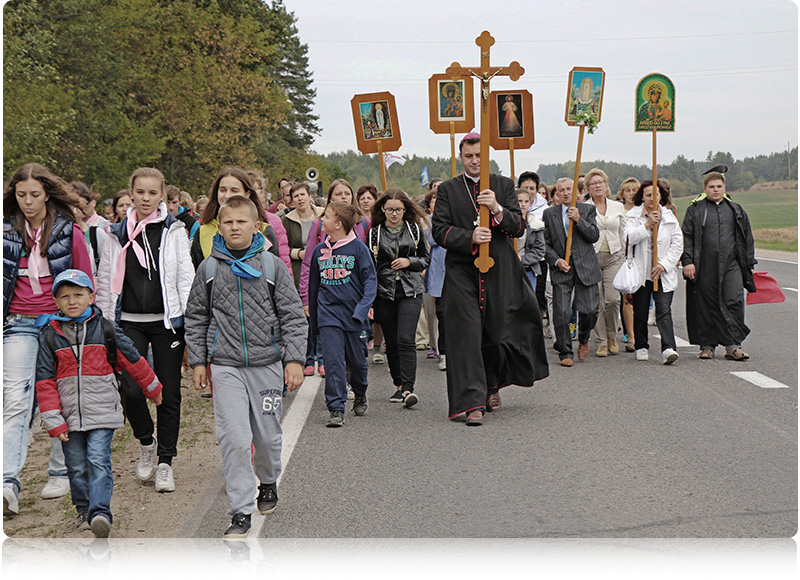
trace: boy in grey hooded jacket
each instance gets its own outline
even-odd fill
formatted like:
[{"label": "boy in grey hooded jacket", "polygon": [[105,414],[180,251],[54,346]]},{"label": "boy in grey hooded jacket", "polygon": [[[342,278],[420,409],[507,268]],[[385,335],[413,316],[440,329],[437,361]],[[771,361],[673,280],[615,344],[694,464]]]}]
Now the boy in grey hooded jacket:
[{"label": "boy in grey hooded jacket", "polygon": [[[223,536],[229,539],[244,538],[249,530],[251,515],[257,508],[261,514],[271,513],[277,506],[276,482],[281,471],[281,433],[280,419],[284,382],[289,390],[297,389],[303,381],[302,366],[305,357],[307,324],[300,299],[285,264],[266,251],[268,242],[261,233],[256,206],[247,198],[235,195],[222,205],[219,215],[220,232],[215,236],[211,255],[201,263],[191,289],[185,318],[189,365],[193,368],[194,387],[201,391],[213,380],[213,402],[217,437],[221,449],[232,523]],[[255,477],[259,480],[257,499]],[[254,448],[251,464],[251,441]],[[213,274],[208,264],[213,261]]]}]

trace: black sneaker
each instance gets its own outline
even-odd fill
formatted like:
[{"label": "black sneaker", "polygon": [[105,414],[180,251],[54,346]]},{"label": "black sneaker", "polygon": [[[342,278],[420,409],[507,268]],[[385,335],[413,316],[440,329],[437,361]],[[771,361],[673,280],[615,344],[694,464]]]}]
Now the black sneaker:
[{"label": "black sneaker", "polygon": [[343,411],[330,411],[330,417],[326,425],[328,427],[339,427],[343,425],[344,419],[344,415]]},{"label": "black sneaker", "polygon": [[353,411],[356,416],[364,416],[367,411],[368,403],[366,395],[362,396],[355,396],[353,406]]},{"label": "black sneaker", "polygon": [[76,530],[81,531],[90,530],[90,525],[88,519],[88,512],[78,512],[76,520]]},{"label": "black sneaker", "polygon": [[393,403],[402,403],[404,399],[403,392],[402,394],[402,389],[397,389],[394,394],[390,395],[389,401]]},{"label": "black sneaker", "polygon": [[232,517],[230,526],[224,533],[224,539],[244,539],[251,527],[251,516],[240,513],[235,513]]},{"label": "black sneaker", "polygon": [[419,400],[417,395],[413,391],[404,396],[403,401],[403,408],[410,408],[417,404]]},{"label": "black sneaker", "polygon": [[271,484],[262,484],[258,486],[257,508],[260,514],[264,515],[272,513],[276,509],[278,501],[277,491],[275,482]]}]

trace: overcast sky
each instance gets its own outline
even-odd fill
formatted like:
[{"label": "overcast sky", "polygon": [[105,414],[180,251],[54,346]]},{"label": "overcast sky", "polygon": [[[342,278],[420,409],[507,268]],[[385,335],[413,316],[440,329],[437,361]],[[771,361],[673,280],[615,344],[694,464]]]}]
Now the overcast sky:
[{"label": "overcast sky", "polygon": [[[504,66],[517,59],[526,72],[516,83],[498,76],[491,84],[492,90],[526,89],[534,95],[535,144],[529,149],[515,152],[516,173],[545,164],[575,159],[579,130],[564,123],[568,74],[573,67],[602,67],[606,74],[602,118],[596,134],[586,135],[581,162],[597,159],[651,165],[651,135],[633,132],[636,84],[643,76],[656,72],[667,75],[676,86],[675,132],[658,135],[658,163],[669,163],[679,154],[702,161],[709,151],[729,151],[736,159],[783,150],[798,145],[798,9],[790,0],[672,0],[665,2],[569,0],[557,3],[549,0],[498,2],[483,0],[436,2],[432,0],[284,0],[288,9],[296,14],[301,41],[309,45],[309,65],[317,92],[315,109],[322,131],[312,148],[320,154],[357,149],[349,100],[356,94],[387,91],[395,95],[403,144],[398,153],[450,157],[449,135],[432,133],[429,126],[427,79],[457,61],[464,66],[479,66],[480,52],[474,41],[484,29],[492,33],[491,65]],[[510,173],[508,151],[491,151],[506,176]]]}]

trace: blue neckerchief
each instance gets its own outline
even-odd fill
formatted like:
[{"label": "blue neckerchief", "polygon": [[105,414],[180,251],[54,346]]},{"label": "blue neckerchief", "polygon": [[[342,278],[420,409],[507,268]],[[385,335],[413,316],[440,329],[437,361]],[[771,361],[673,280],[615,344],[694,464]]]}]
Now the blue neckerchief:
[{"label": "blue neckerchief", "polygon": [[35,319],[34,326],[37,327],[47,326],[51,321],[56,320],[64,322],[83,322],[89,319],[93,313],[91,304],[82,314],[74,318],[56,314],[42,314]]},{"label": "blue neckerchief", "polygon": [[250,247],[242,258],[236,259],[227,247],[224,239],[220,233],[216,233],[213,239],[212,247],[225,255],[230,257],[230,260],[225,260],[225,263],[230,265],[233,273],[237,276],[248,279],[260,278],[263,273],[245,263],[246,260],[264,249],[266,239],[261,232],[257,232],[254,236]]}]

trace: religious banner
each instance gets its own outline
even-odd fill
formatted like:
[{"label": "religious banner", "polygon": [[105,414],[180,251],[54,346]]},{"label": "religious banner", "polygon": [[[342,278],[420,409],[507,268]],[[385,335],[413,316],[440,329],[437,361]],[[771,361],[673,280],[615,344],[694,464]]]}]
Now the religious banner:
[{"label": "religious banner", "polygon": [[429,97],[430,128],[435,134],[450,133],[467,133],[475,127],[474,120],[473,82],[471,77],[465,77],[454,80],[447,74],[435,74],[428,80]]},{"label": "religious banner", "polygon": [[[575,67],[570,72],[568,82],[567,99],[565,115],[565,122],[570,126],[580,126],[573,182],[572,195],[570,207],[576,207],[579,175],[584,133],[587,128],[589,133],[593,134],[601,117],[605,75],[602,68],[587,68]],[[570,261],[573,228],[573,221],[569,220],[566,249],[564,258],[568,265]]]},{"label": "religious banner", "polygon": [[496,150],[519,149],[529,148],[534,142],[534,130],[532,96],[527,90],[508,90],[504,91],[492,91],[490,101],[490,118],[491,122],[490,141],[491,147]]},{"label": "religious banner", "polygon": [[661,74],[653,73],[642,78],[637,85],[636,92],[636,105],[635,132],[665,131],[670,132],[674,131],[675,117],[675,90],[672,81],[667,77]]},{"label": "religious banner", "polygon": [[565,115],[565,120],[568,125],[573,126],[578,125],[581,120],[588,118],[593,120],[594,124],[599,123],[601,114],[604,85],[604,72],[602,68],[584,68],[576,67],[571,70],[569,77],[567,103]]},{"label": "religious banner", "polygon": [[351,101],[358,150],[364,154],[397,151],[402,146],[394,96],[388,92],[355,95]]}]

